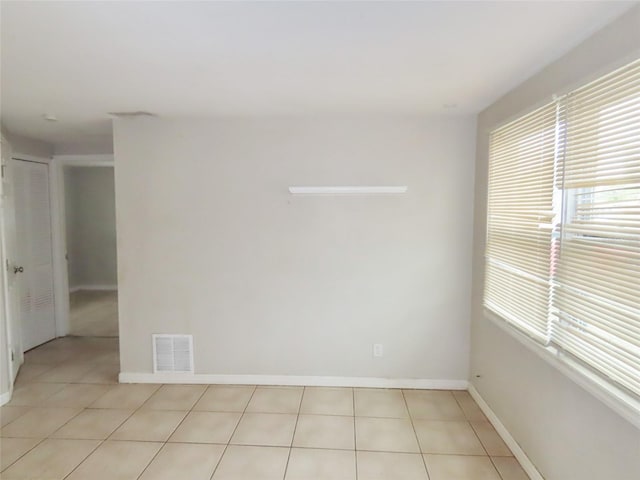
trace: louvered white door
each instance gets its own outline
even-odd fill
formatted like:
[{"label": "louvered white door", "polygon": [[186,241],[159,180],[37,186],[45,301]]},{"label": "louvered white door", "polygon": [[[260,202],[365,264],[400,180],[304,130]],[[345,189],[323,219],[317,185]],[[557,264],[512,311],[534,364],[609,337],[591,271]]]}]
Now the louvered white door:
[{"label": "louvered white door", "polygon": [[7,351],[3,352],[7,355],[9,382],[13,383],[17,375],[19,367],[23,360],[23,354],[21,334],[19,319],[19,289],[18,274],[13,269],[17,246],[15,226],[15,212],[13,194],[13,183],[11,177],[12,170],[9,164],[11,156],[11,149],[9,144],[0,137],[1,141],[2,180],[0,184],[1,195],[0,200],[1,215],[0,224],[2,231],[2,243],[5,271],[0,276],[5,282],[3,294],[5,302],[4,311],[6,321],[4,333]]},{"label": "louvered white door", "polygon": [[16,266],[23,270],[17,277],[19,284],[19,305],[23,347],[25,351],[55,338],[55,321],[53,287],[53,267],[48,165],[34,162],[12,159],[11,164],[16,219],[17,253]]}]

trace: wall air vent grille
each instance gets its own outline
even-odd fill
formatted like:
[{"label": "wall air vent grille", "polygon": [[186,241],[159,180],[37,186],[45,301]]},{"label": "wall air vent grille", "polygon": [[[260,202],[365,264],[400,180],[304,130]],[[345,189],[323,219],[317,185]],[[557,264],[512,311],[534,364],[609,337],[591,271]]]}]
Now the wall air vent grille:
[{"label": "wall air vent grille", "polygon": [[194,373],[193,352],[193,339],[192,335],[182,335],[152,334],[153,352],[153,365],[154,373]]}]

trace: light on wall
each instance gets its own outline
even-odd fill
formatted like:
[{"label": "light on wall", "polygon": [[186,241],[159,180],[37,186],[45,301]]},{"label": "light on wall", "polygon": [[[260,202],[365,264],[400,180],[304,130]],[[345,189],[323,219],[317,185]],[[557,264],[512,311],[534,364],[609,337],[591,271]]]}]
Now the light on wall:
[{"label": "light on wall", "polygon": [[407,186],[289,186],[289,192],[294,195],[368,195],[403,194],[407,192],[408,188]]}]

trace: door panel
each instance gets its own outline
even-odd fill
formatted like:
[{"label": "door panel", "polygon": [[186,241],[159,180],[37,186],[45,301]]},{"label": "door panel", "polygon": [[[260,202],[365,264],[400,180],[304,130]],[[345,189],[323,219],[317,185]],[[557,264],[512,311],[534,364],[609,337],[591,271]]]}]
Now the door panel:
[{"label": "door panel", "polygon": [[25,351],[55,338],[55,321],[53,287],[53,268],[48,164],[38,163],[14,159],[10,161],[12,181],[14,189],[15,215],[17,239],[17,256],[15,264],[24,270],[17,276],[19,283],[20,324],[22,331],[22,343]]},{"label": "door panel", "polygon": [[1,206],[2,212],[1,217],[2,239],[2,277],[4,281],[3,299],[5,303],[4,312],[5,328],[3,332],[7,347],[6,356],[9,378],[7,384],[2,386],[4,391],[8,391],[16,376],[23,359],[21,332],[19,320],[19,275],[13,269],[17,255],[17,249],[14,198],[14,187],[11,175],[12,171],[9,165],[11,154],[10,146],[2,138],[1,153],[2,159]]}]

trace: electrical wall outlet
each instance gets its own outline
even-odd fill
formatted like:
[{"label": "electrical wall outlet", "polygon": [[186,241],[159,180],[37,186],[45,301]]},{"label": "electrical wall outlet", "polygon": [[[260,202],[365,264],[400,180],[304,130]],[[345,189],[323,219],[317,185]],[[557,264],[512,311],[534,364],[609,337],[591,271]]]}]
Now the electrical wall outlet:
[{"label": "electrical wall outlet", "polygon": [[373,356],[376,357],[382,357],[383,355],[383,345],[381,344],[373,344]]}]

